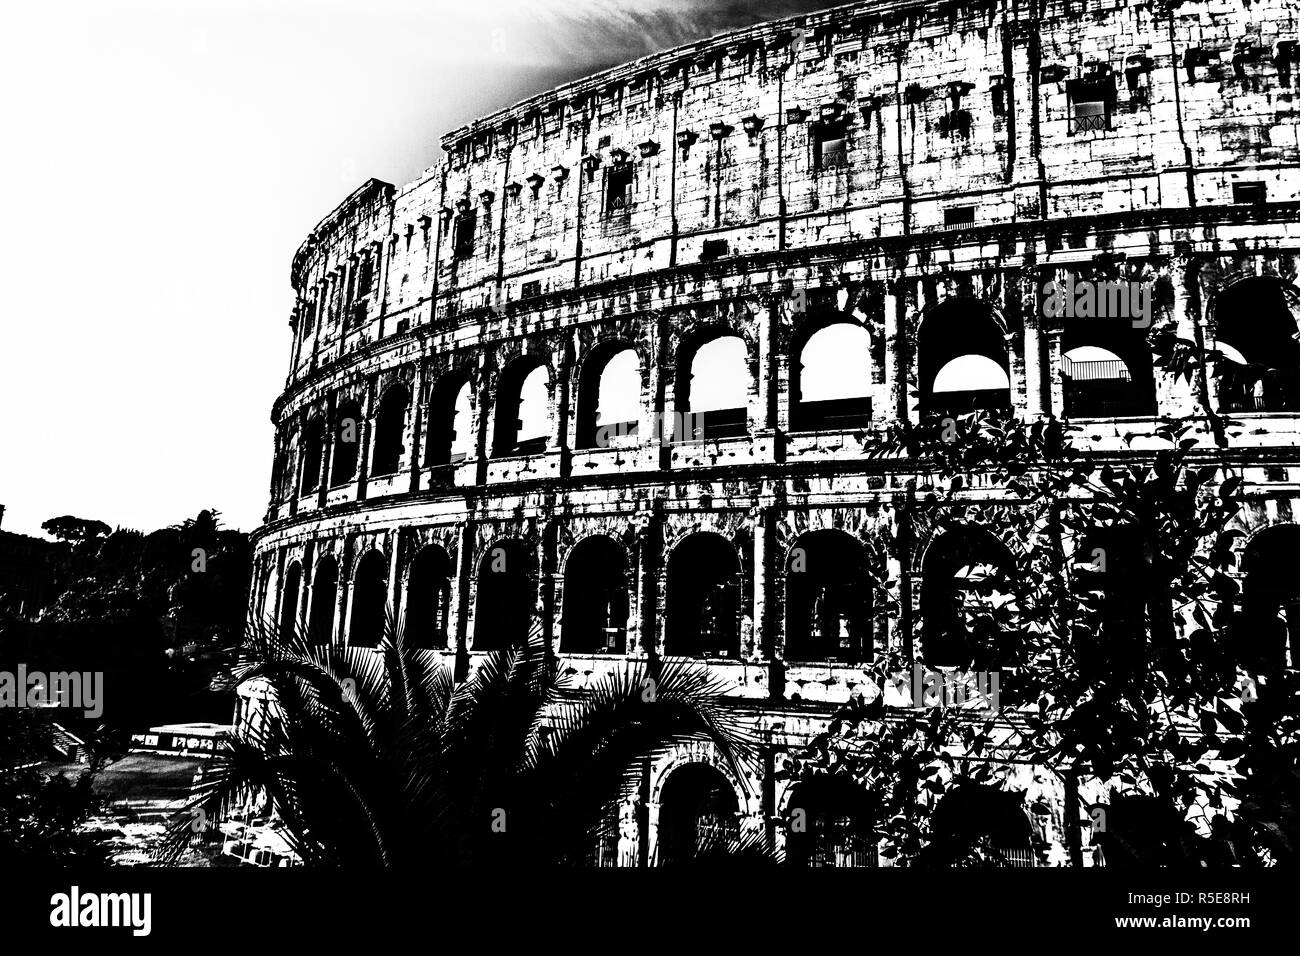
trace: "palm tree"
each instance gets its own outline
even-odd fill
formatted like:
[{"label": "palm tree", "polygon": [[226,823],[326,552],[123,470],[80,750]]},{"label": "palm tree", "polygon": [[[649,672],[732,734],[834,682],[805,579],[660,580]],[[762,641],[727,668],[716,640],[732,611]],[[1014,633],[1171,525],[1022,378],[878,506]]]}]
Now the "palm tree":
[{"label": "palm tree", "polygon": [[[637,789],[645,759],[687,740],[709,740],[739,780],[753,761],[753,742],[729,713],[715,702],[721,689],[709,673],[693,664],[655,659],[634,665],[580,693],[572,692],[536,628],[524,646],[489,654],[470,680],[457,684],[435,654],[410,647],[390,619],[378,648],[314,646],[302,632],[283,642],[272,624],[250,624],[245,660],[236,670],[237,680],[263,679],[272,690],[274,718],[260,732],[237,735],[210,765],[169,835],[163,858],[172,863],[196,836],[191,821],[231,819],[253,793],[266,796],[284,825],[286,837],[305,865],[350,867],[552,865],[587,865],[599,840],[611,836],[617,804]],[[747,861],[763,857],[763,851],[749,839],[735,848]],[[727,854],[710,845],[700,859],[714,864]]]}]

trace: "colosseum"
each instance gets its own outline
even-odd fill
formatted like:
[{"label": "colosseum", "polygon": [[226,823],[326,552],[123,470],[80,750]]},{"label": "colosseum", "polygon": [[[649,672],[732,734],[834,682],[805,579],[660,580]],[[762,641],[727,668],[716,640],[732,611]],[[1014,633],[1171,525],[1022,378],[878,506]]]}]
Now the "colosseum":
[{"label": "colosseum", "polygon": [[[1238,468],[1248,487],[1240,547],[1258,599],[1276,610],[1300,602],[1293,573],[1299,470],[1300,152],[1295,95],[1300,9],[1285,0],[871,0],[730,33],[635,61],[537,95],[445,135],[445,158],[407,186],[368,180],[314,228],[292,260],[292,346],[286,387],[272,409],[276,436],[270,507],[257,537],[253,611],[328,643],[372,645],[387,613],[464,678],[482,655],[539,627],[577,687],[650,655],[696,657],[730,687],[728,701],[763,740],[764,765],[748,780],[733,779],[707,744],[686,746],[654,761],[641,796],[624,807],[617,844],[599,849],[600,862],[634,865],[671,853],[669,818],[764,832],[793,852],[784,827],[795,788],[774,771],[782,754],[822,730],[884,648],[938,664],[956,557],[1006,534],[981,520],[977,493],[964,511],[969,539],[916,507],[908,460],[867,454],[872,434],[893,422],[987,408],[1068,422],[1080,447],[1121,461],[1149,455],[1158,416],[1190,414],[1201,400],[1244,423],[1228,449],[1205,442],[1204,457]],[[1185,338],[1281,371],[1253,389],[1177,379],[1154,365],[1144,322],[1054,322],[1040,306],[1046,283],[1120,278],[1153,293]],[[1017,865],[1091,864],[1090,838],[1064,782],[1029,765],[1017,770],[1024,829],[1008,859]],[[872,865],[886,862],[830,824],[804,856],[811,861]]]}]

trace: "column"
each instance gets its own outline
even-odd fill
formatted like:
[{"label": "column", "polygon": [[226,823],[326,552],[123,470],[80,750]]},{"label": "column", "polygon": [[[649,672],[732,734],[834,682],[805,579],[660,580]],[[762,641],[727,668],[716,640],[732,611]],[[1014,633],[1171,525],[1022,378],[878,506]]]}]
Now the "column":
[{"label": "column", "polygon": [[454,631],[455,653],[454,679],[459,682],[468,677],[468,637],[469,613],[473,573],[473,556],[476,533],[476,523],[473,517],[467,517],[461,531],[457,554],[456,595]]},{"label": "column", "polygon": [[658,615],[658,574],[662,543],[660,521],[657,504],[652,503],[649,509],[638,515],[637,541],[638,547],[637,590],[637,624],[636,653],[652,658],[657,656],[660,639],[657,624],[660,619]]},{"label": "column", "polygon": [[400,577],[401,565],[401,557],[403,534],[401,529],[394,529],[390,535],[391,549],[388,578],[388,590],[387,611],[393,623],[392,635],[395,639],[397,629],[401,620],[402,606],[402,593]]},{"label": "column", "polygon": [[552,657],[557,653],[556,628],[558,569],[558,521],[553,518],[543,526],[541,536],[540,589],[543,640],[547,657]]},{"label": "column", "polygon": [[320,478],[318,488],[317,506],[322,508],[326,506],[330,482],[334,438],[336,431],[336,397],[332,392],[327,400],[323,425],[322,460],[320,466]]},{"label": "column", "polygon": [[477,400],[475,409],[476,449],[476,466],[475,485],[484,486],[487,480],[489,419],[492,409],[491,401],[493,385],[496,377],[488,356],[482,356],[478,370],[478,383]]},{"label": "column", "polygon": [[410,477],[409,490],[414,492],[419,490],[420,470],[422,459],[424,411],[427,400],[426,389],[426,364],[422,361],[417,364],[411,394],[411,420],[407,445],[409,460],[408,464]]},{"label": "column", "polygon": [[363,420],[361,424],[360,447],[358,455],[357,488],[356,499],[360,501],[365,499],[370,465],[370,445],[376,398],[376,376],[371,376],[367,383],[366,393],[363,402]]},{"label": "column", "polygon": [[895,278],[887,282],[884,297],[885,376],[886,405],[881,410],[880,418],[885,421],[905,421],[907,417],[907,356],[908,346],[905,329],[906,296],[900,280]]},{"label": "column", "polygon": [[769,579],[768,558],[772,527],[772,511],[770,507],[760,506],[752,511],[751,522],[753,545],[753,587],[752,600],[753,614],[754,658],[771,657],[769,615]]},{"label": "column", "polygon": [[560,457],[560,477],[567,477],[571,469],[571,444],[569,434],[569,429],[571,414],[571,380],[574,361],[574,353],[573,332],[565,336],[560,349],[560,359],[557,365],[557,378],[554,391],[554,419],[552,423],[554,443]]},{"label": "column", "polygon": [[1018,301],[1024,328],[1024,371],[1026,391],[1026,416],[1030,421],[1040,419],[1045,413],[1044,393],[1043,338],[1042,321],[1038,306],[1038,279],[1032,271],[1022,271],[1009,276],[1008,281]]},{"label": "column", "polygon": [[[1173,297],[1171,316],[1177,337],[1185,348],[1192,348],[1202,341],[1198,315],[1194,314],[1188,286],[1188,259],[1179,255],[1171,260],[1168,268]],[[1195,387],[1185,379],[1166,371],[1160,376],[1165,389],[1160,411],[1177,417],[1194,413],[1197,405]]]},{"label": "column", "polygon": [[351,548],[345,545],[342,553],[337,556],[338,578],[337,589],[332,627],[332,643],[342,646],[347,645],[347,635],[345,629],[348,622],[348,610],[351,598],[353,562],[348,559]]}]

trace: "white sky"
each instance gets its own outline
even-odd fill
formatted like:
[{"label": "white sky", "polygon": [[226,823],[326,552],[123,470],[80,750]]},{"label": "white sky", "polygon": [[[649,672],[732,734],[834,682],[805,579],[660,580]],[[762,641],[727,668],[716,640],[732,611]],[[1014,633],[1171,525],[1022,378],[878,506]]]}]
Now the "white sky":
[{"label": "white sky", "polygon": [[269,410],[289,367],[290,258],[312,225],[369,176],[402,185],[439,160],[438,137],[474,117],[594,69],[747,23],[826,5],[815,0],[566,0],[479,0],[475,3],[405,0],[7,0],[0,7],[0,115],[4,229],[0,236],[0,407],[6,411],[0,450],[0,493],[5,529],[36,534],[43,519],[66,513],[146,530],[179,521],[205,507],[217,508],[231,526],[253,529],[266,508],[272,450]]}]

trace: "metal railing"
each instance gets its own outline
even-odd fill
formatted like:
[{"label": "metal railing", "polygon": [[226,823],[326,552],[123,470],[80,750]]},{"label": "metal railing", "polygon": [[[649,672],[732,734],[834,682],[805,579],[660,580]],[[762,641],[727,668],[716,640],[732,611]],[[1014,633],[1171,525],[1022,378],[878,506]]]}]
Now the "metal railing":
[{"label": "metal railing", "polygon": [[1076,381],[1114,380],[1131,381],[1131,373],[1122,360],[1101,360],[1075,361],[1064,355],[1061,361],[1061,372]]}]

